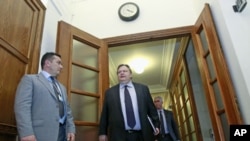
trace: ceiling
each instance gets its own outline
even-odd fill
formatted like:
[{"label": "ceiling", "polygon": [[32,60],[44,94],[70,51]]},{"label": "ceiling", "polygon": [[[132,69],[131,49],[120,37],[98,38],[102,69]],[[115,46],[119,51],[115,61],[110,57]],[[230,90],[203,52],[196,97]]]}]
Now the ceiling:
[{"label": "ceiling", "polygon": [[[109,68],[110,84],[111,86],[117,84],[118,82],[116,71],[119,64],[128,64],[131,68],[133,72],[133,81],[135,82],[142,83],[148,85],[151,93],[159,93],[166,92],[166,88],[170,78],[171,78],[172,70],[175,60],[176,53],[179,47],[179,39],[175,38],[171,39],[161,40],[134,44],[125,45],[121,46],[113,47],[109,48]],[[134,64],[135,62],[135,66],[139,66],[143,64],[143,59],[147,62],[143,73],[139,74],[135,72]],[[137,62],[138,59],[142,59]]]}]

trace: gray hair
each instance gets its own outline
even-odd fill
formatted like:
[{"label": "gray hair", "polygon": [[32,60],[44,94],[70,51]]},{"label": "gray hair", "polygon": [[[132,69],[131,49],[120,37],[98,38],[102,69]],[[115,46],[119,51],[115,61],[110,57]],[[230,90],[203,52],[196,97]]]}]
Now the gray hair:
[{"label": "gray hair", "polygon": [[154,99],[159,99],[161,103],[162,101],[163,103],[163,100],[161,96],[157,96],[153,99],[156,100]]}]

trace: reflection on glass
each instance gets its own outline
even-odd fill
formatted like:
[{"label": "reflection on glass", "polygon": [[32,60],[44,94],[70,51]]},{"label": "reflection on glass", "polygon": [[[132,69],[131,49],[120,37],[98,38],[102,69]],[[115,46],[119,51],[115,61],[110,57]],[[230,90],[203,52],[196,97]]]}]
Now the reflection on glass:
[{"label": "reflection on glass", "polygon": [[71,101],[74,101],[72,102],[71,103],[72,112],[74,119],[75,120],[91,122],[98,122],[98,108],[99,102],[98,104],[98,99],[94,97],[85,96],[72,93],[71,97]]},{"label": "reflection on glass", "polygon": [[221,95],[218,84],[218,82],[217,82],[213,84],[213,88],[215,96],[215,98],[218,109],[223,109],[224,107],[222,100]]},{"label": "reflection on glass", "polygon": [[97,93],[98,91],[98,74],[97,72],[86,69],[76,66],[72,65],[72,76],[71,85],[72,89],[82,90],[83,91],[93,93]]},{"label": "reflection on glass", "polygon": [[184,113],[184,108],[183,107],[181,111],[182,111],[183,120],[184,119],[186,119],[185,112]]},{"label": "reflection on glass", "polygon": [[208,66],[209,73],[210,77],[209,75],[210,79],[214,79],[216,76],[214,66],[212,62],[211,55],[209,55],[206,57],[206,61]]},{"label": "reflection on glass", "polygon": [[181,96],[179,96],[180,107],[182,108],[183,106],[183,101]]},{"label": "reflection on glass", "polygon": [[230,128],[228,122],[227,123],[227,118],[225,113],[224,112],[221,116],[220,114],[220,119],[222,124],[223,132],[224,130],[225,140],[228,141],[229,141],[229,139],[230,133],[228,129]]},{"label": "reflection on glass", "polygon": [[73,62],[78,63],[83,65],[87,65],[95,68],[98,68],[98,49],[97,49],[86,44],[76,40],[73,40],[73,44],[72,59]]},{"label": "reflection on glass", "polygon": [[180,125],[179,128],[180,135],[181,137],[183,133],[182,128]]},{"label": "reflection on glass", "polygon": [[175,93],[173,97],[174,98],[174,102],[176,105],[176,95]]},{"label": "reflection on glass", "polygon": [[193,116],[190,116],[189,120],[191,131],[191,132],[195,130],[193,118]]},{"label": "reflection on glass", "polygon": [[205,34],[204,30],[203,29],[200,33],[200,38],[204,52],[206,52],[208,49],[208,45]]},{"label": "reflection on glass", "polygon": [[191,116],[192,111],[191,113],[191,107],[189,99],[186,104],[187,112],[188,117],[190,114]]},{"label": "reflection on glass", "polygon": [[184,122],[184,126],[185,134],[188,134],[187,123],[188,122]]},{"label": "reflection on glass", "polygon": [[184,97],[186,101],[188,99],[188,95],[187,86],[185,84],[184,91]]},{"label": "reflection on glass", "polygon": [[[190,77],[191,85],[194,99],[196,104],[195,105],[197,110],[198,118],[200,122],[195,124],[199,124],[201,131],[202,137],[204,140],[209,140],[211,139],[207,136],[209,127],[210,128],[212,128],[212,125],[209,113],[208,106],[205,95],[205,91],[203,86],[202,83],[201,75],[198,66],[197,59],[192,41],[190,40],[187,50],[185,54],[185,58],[187,63],[188,70]],[[198,139],[194,136],[197,135],[193,133],[192,136],[194,137],[192,137],[194,141]],[[196,115],[192,115],[192,121],[190,117],[190,125],[194,124],[192,123],[193,117]],[[206,121],[207,122],[202,122],[202,121]],[[195,127],[190,127],[193,128]]]},{"label": "reflection on glass", "polygon": [[177,115],[177,124],[180,125],[180,115]]},{"label": "reflection on glass", "polygon": [[183,70],[181,73],[181,81],[183,87],[185,84],[185,74]]},{"label": "reflection on glass", "polygon": [[197,137],[195,132],[193,133],[192,134],[192,141],[197,141]]},{"label": "reflection on glass", "polygon": [[179,81],[177,84],[178,92],[178,94],[181,94],[181,86],[179,85]]}]

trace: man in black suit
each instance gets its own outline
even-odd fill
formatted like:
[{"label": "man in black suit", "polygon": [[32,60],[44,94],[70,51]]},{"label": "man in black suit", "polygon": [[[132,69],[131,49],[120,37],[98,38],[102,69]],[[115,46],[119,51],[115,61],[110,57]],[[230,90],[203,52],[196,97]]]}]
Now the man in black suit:
[{"label": "man in black suit", "polygon": [[[132,72],[129,66],[125,64],[118,65],[117,72],[118,78],[120,83],[110,88],[106,91],[100,120],[99,133],[99,141],[107,141],[109,137],[109,141],[151,141],[154,139],[154,135],[157,135],[159,132],[159,118],[151,96],[149,90],[149,88],[145,85],[133,82],[132,81]],[[147,115],[152,119],[153,124],[157,127],[154,134],[150,124],[148,120]],[[127,101],[127,95],[130,95],[132,103],[132,105]],[[127,110],[127,105],[131,105],[131,107]],[[131,112],[134,113],[130,115]],[[131,115],[128,117],[126,116]]]},{"label": "man in black suit", "polygon": [[162,97],[158,96],[154,98],[154,102],[155,106],[157,109],[161,124],[160,129],[160,133],[156,136],[157,140],[158,141],[180,141],[180,139],[178,127],[173,116],[173,112],[165,109],[161,106],[163,106],[163,102]]}]

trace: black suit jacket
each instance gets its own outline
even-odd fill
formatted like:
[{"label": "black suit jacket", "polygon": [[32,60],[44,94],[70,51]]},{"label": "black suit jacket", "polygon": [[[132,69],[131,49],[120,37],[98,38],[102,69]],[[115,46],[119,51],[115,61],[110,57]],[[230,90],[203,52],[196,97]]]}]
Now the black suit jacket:
[{"label": "black suit jacket", "polygon": [[[106,90],[103,106],[102,112],[100,120],[99,133],[99,135],[109,135],[110,141],[125,141],[125,137],[126,133],[125,128],[120,99],[119,92],[119,84],[118,84]],[[148,114],[152,119],[156,127],[159,127],[159,118],[151,96],[149,90],[147,86],[142,84],[132,82],[134,86],[136,92],[138,103],[139,118],[140,120],[141,128],[144,140],[145,141],[152,141],[154,138],[153,131],[147,117]]]},{"label": "black suit jacket", "polygon": [[[180,137],[178,127],[176,123],[174,118],[173,113],[172,111],[166,110],[164,108],[164,112],[166,120],[167,126],[169,133],[173,140],[174,141],[180,140]],[[158,135],[157,138],[160,138],[160,135]]]}]

